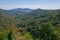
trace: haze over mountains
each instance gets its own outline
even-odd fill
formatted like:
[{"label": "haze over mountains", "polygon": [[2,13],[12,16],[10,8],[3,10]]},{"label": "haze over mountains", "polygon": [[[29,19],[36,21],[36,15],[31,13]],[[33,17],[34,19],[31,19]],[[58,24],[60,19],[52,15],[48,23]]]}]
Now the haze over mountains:
[{"label": "haze over mountains", "polygon": [[13,11],[18,11],[29,12],[35,9],[23,8],[17,8],[15,9],[10,9]]},{"label": "haze over mountains", "polygon": [[[3,9],[0,9],[0,12],[3,14],[14,16],[21,15],[22,14],[24,14],[27,13],[25,14],[29,13],[35,15],[35,14],[33,13],[42,12],[48,11],[48,10],[37,8],[39,9],[35,9],[23,8],[16,8],[14,9],[7,10]],[[50,11],[52,10],[49,10],[49,12]],[[57,8],[56,10],[58,10]],[[54,9],[53,8],[53,10],[54,10]],[[41,14],[42,13],[40,13],[40,14]],[[46,13],[45,12],[45,14],[46,14]]]},{"label": "haze over mountains", "polygon": [[[16,12],[14,13],[19,12],[30,12],[34,10],[37,10],[38,9],[33,9],[25,8],[17,8],[8,10],[2,9],[0,9],[0,11],[4,11],[8,12],[6,11],[11,12]],[[39,7],[38,10],[43,10],[45,9],[41,9]]]}]

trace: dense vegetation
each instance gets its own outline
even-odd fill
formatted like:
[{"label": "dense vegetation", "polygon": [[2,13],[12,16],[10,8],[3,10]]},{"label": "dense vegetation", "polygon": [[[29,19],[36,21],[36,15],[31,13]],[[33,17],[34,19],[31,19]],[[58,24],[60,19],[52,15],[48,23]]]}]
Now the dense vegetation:
[{"label": "dense vegetation", "polygon": [[19,11],[15,10],[6,10],[0,9],[0,40],[60,40],[60,10],[59,9],[57,10],[45,10],[41,9],[31,10],[27,9],[29,10],[28,13],[26,9],[25,11],[17,10]]}]

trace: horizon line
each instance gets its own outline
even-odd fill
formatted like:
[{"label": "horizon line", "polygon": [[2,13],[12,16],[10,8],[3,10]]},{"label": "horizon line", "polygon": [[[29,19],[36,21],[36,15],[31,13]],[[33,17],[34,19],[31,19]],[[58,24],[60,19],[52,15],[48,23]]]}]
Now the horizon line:
[{"label": "horizon line", "polygon": [[9,10],[21,8],[22,9],[39,9],[50,10],[56,10],[60,9],[60,8],[26,8],[18,7],[16,8],[10,8],[8,9],[4,8],[0,8],[0,9]]}]

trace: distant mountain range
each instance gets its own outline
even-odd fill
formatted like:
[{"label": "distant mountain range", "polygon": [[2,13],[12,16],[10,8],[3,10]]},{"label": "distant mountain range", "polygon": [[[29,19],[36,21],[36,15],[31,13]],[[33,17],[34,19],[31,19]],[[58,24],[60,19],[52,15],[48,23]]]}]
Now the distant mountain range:
[{"label": "distant mountain range", "polygon": [[[41,15],[45,15],[51,13],[49,12],[53,12],[57,10],[46,10],[38,8],[39,9],[35,9],[23,8],[16,8],[14,9],[9,10],[1,9],[0,10],[0,14],[12,16],[18,16],[23,17],[21,16],[28,17],[28,19],[30,15],[30,18],[34,17],[38,16],[37,17]],[[21,15],[22,14],[24,15]]]},{"label": "distant mountain range", "polygon": [[12,11],[16,11],[27,12],[33,11],[35,9],[23,8],[17,8],[9,10]]},{"label": "distant mountain range", "polygon": [[13,16],[22,14],[33,11],[35,9],[23,8],[16,8],[14,9],[7,10],[3,9],[0,9],[0,13],[3,14]]}]

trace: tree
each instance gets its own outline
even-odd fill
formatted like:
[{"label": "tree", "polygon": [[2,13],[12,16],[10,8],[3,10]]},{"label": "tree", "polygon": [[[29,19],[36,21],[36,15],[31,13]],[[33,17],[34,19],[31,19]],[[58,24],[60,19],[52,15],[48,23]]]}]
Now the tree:
[{"label": "tree", "polygon": [[42,40],[57,40],[57,37],[55,33],[54,35],[54,29],[53,25],[52,25],[48,23],[47,23],[43,25],[39,31],[39,38]]},{"label": "tree", "polygon": [[13,40],[14,38],[13,34],[13,30],[10,30],[8,36],[8,40]]}]

